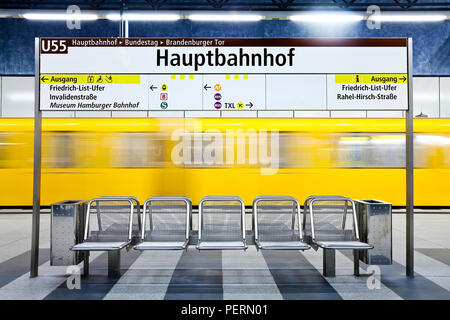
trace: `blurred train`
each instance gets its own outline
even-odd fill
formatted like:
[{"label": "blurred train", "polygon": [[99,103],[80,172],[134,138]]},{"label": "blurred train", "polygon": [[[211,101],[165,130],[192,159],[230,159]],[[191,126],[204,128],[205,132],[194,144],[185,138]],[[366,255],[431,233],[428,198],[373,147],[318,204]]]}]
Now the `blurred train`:
[{"label": "blurred train", "polygon": [[[195,205],[205,195],[237,195],[242,197],[247,205],[251,205],[253,198],[262,195],[290,195],[302,201],[308,196],[317,194],[342,195],[357,199],[378,199],[390,202],[397,206],[405,206],[405,121],[401,119],[155,119],[146,118],[138,119],[89,119],[43,119],[42,176],[41,204],[46,205],[63,200],[88,199],[104,195],[134,195],[141,201],[156,195],[189,196]],[[450,206],[450,119],[415,119],[415,206]],[[0,206],[32,206],[33,178],[33,119],[1,118],[0,126]]]}]

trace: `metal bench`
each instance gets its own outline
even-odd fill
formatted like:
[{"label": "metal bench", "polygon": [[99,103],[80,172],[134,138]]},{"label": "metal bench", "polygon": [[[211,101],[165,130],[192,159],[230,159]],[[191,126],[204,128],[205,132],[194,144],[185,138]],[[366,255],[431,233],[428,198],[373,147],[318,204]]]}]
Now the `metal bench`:
[{"label": "metal bench", "polygon": [[142,225],[140,213],[140,204],[139,200],[135,197],[131,196],[103,196],[96,199],[109,200],[130,200],[134,202],[134,208],[136,211],[136,215],[138,223],[139,230],[140,230],[142,229]]},{"label": "metal bench", "polygon": [[202,250],[243,250],[247,249],[246,241],[245,222],[245,206],[243,201],[240,197],[226,196],[207,196],[202,199],[199,204],[198,237],[197,249]]},{"label": "metal bench", "polygon": [[143,226],[141,236],[141,242],[133,248],[139,250],[181,250],[186,249],[189,242],[189,235],[191,226],[192,204],[190,199],[185,197],[153,197],[145,201],[143,207],[142,218]]},{"label": "metal bench", "polygon": [[303,242],[302,224],[301,217],[301,211],[299,202],[294,198],[287,196],[262,196],[254,199],[253,204],[253,224],[255,236],[255,243],[258,249],[275,250],[304,250],[311,249],[309,245]]},{"label": "metal bench", "polygon": [[345,200],[346,198],[342,196],[310,196],[305,199],[304,205],[303,224],[302,223],[303,232],[305,239],[308,244],[312,245],[317,252],[318,246],[313,243],[311,237],[311,232],[310,217],[308,220],[309,212],[309,205],[311,200],[314,199],[320,199],[324,201],[329,199],[332,201],[338,199],[340,199]]},{"label": "metal bench", "polygon": [[[138,200],[134,197],[99,197],[89,201],[87,206],[83,242],[77,244],[71,248],[71,250],[84,252],[84,275],[89,276],[89,251],[108,251],[108,276],[113,277],[120,276],[120,250],[124,248],[129,248],[135,243],[138,238],[141,227],[140,220],[140,205]],[[96,215],[96,219],[91,220],[91,215]]]},{"label": "metal bench", "polygon": [[[355,203],[352,199],[340,196],[312,196],[305,199],[304,210],[304,214],[305,222],[303,227],[305,231],[306,238],[316,251],[319,247],[323,249],[323,272],[324,276],[331,277],[335,277],[335,250],[353,250],[354,262],[354,274],[359,276],[359,259],[358,250],[364,250],[373,249],[372,245],[360,241]],[[352,219],[346,219],[350,209]],[[310,216],[310,223],[307,223],[306,215]]]}]

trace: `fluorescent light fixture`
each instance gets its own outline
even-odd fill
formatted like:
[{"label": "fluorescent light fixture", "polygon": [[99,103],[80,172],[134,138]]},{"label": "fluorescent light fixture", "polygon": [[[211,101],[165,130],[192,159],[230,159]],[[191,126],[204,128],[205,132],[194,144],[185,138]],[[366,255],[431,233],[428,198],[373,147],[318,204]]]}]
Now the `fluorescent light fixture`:
[{"label": "fluorescent light fixture", "polygon": [[77,13],[70,14],[64,13],[27,13],[23,14],[24,19],[33,20],[52,20],[56,21],[65,20],[97,20],[98,18],[99,17],[95,14]]},{"label": "fluorescent light fixture", "polygon": [[386,22],[433,22],[446,20],[447,16],[443,14],[377,14],[371,16],[369,16],[367,20]]},{"label": "fluorescent light fixture", "polygon": [[347,13],[304,13],[306,14],[301,14],[289,16],[289,19],[293,21],[304,22],[326,23],[347,22],[355,22],[363,20],[364,18],[361,14]]},{"label": "fluorescent light fixture", "polygon": [[[150,14],[144,13],[125,13],[123,14],[123,18],[124,20],[133,21],[175,21],[180,19],[180,15],[174,14],[164,14],[154,13]],[[120,14],[109,14],[105,16],[108,20],[119,21],[120,19]]]},{"label": "fluorescent light fixture", "polygon": [[228,21],[239,22],[244,22],[259,21],[263,19],[263,16],[259,15],[251,14],[192,14],[188,16],[188,19],[195,21],[211,21],[224,22]]},{"label": "fluorescent light fixture", "polygon": [[109,20],[115,21],[119,21],[121,18],[120,14],[107,14],[106,17]]},{"label": "fluorescent light fixture", "polygon": [[106,17],[109,20],[116,21],[120,20],[120,14],[107,14]]}]

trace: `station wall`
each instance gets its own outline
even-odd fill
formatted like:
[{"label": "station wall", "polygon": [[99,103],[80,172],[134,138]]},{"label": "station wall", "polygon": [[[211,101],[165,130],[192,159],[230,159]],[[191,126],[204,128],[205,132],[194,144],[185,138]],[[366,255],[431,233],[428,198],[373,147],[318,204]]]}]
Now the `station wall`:
[{"label": "station wall", "polygon": [[[413,37],[413,75],[432,76],[450,76],[450,21],[419,23],[382,23],[379,29],[369,29],[364,21],[341,25],[311,24],[298,23],[288,20],[265,20],[257,22],[236,23],[212,22],[204,22],[185,20],[173,22],[130,22],[129,29],[129,37],[298,37]],[[103,19],[92,21],[85,21],[81,23],[81,29],[68,30],[65,21],[32,21],[24,19],[0,18],[0,75],[34,75],[34,37],[119,37],[119,23]]]},{"label": "station wall", "polygon": [[[129,37],[413,37],[414,111],[414,115],[424,114],[431,118],[450,118],[450,21],[434,23],[383,23],[380,29],[369,29],[364,21],[338,27],[297,23],[287,20],[264,20],[259,22],[237,23],[193,22],[186,19],[175,22],[131,22],[129,28]],[[81,29],[68,30],[65,22],[31,21],[23,19],[0,18],[0,117],[33,117],[34,89],[34,37],[117,37],[120,23],[107,20],[87,21],[81,23]],[[259,111],[205,111],[201,112],[165,111],[133,112],[64,112],[44,113],[44,116],[63,117],[191,117],[331,117],[403,117],[402,111],[381,112],[377,111]]]},{"label": "station wall", "polygon": [[[112,111],[91,111],[79,112],[69,111],[47,112],[43,111],[43,117],[197,117],[261,117],[275,117],[290,118],[294,117],[305,118],[327,118],[331,117],[340,118],[395,118],[404,116],[403,111],[184,111]],[[414,97],[413,95],[414,117],[423,114],[430,118],[450,118],[450,76],[448,77],[414,77],[413,81]],[[0,80],[0,117],[34,117],[34,76],[2,76]]]}]

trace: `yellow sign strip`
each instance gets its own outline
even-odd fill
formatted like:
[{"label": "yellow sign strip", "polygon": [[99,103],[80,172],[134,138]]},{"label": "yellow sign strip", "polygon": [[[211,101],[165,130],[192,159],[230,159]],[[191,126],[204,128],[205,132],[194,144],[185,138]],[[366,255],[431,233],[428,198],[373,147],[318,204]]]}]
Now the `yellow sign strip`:
[{"label": "yellow sign strip", "polygon": [[40,79],[40,84],[99,84],[103,85],[112,84],[140,84],[140,75],[133,75],[111,74],[85,74],[81,75],[71,74],[41,74]]},{"label": "yellow sign strip", "polygon": [[353,83],[358,84],[358,83],[369,84],[374,83],[378,84],[391,83],[407,83],[407,74],[335,74],[335,84],[349,83]]},{"label": "yellow sign strip", "polygon": [[[181,80],[183,80],[188,78],[189,79],[194,79],[194,75],[192,74],[189,75],[181,74],[179,76],[180,81]],[[172,74],[170,77],[171,80],[175,80],[177,79],[177,75],[176,74]]]},{"label": "yellow sign strip", "polygon": [[[243,73],[242,78],[241,78],[239,74],[235,74],[234,73],[233,78],[237,80],[242,79],[247,80],[248,78],[248,74],[244,74]],[[228,74],[226,74],[225,77],[225,79],[232,79],[232,75]]]}]

